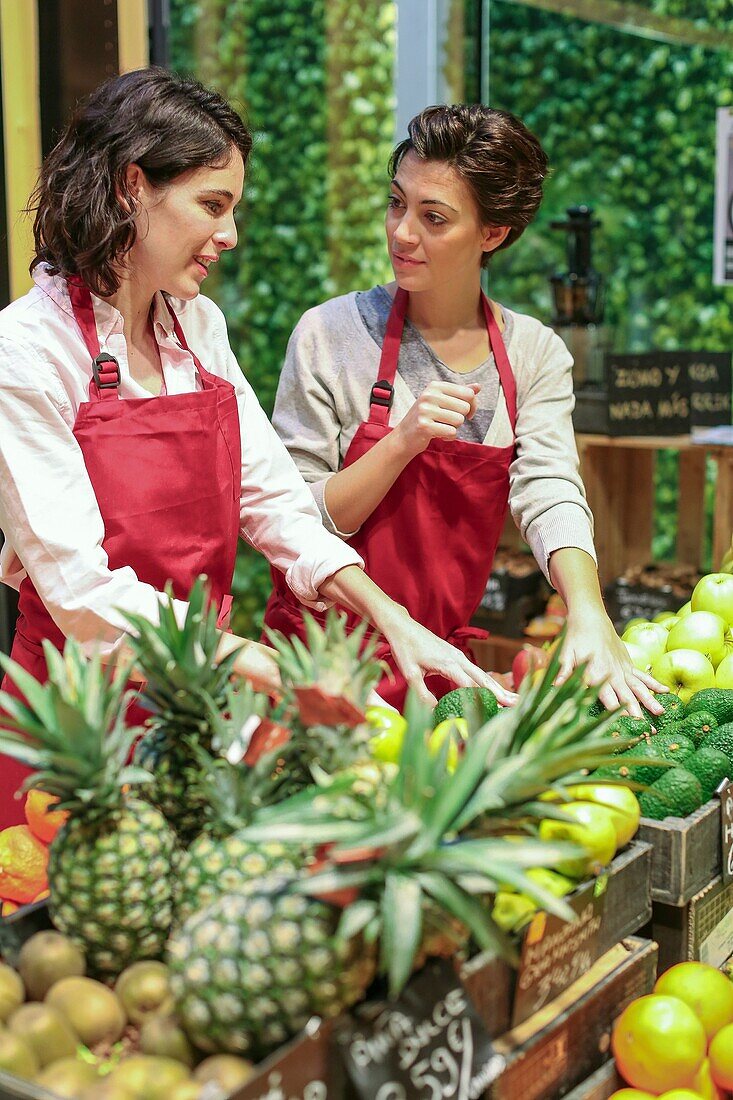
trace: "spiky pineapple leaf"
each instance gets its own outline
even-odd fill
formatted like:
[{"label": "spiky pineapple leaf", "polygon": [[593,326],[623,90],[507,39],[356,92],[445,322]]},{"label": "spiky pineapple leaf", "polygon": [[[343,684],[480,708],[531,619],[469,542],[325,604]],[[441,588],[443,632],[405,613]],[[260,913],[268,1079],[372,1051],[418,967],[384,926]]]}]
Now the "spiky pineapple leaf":
[{"label": "spiky pineapple leaf", "polygon": [[519,962],[515,946],[511,941],[492,920],[484,902],[477,900],[444,875],[437,872],[420,872],[418,878],[423,889],[435,899],[443,909],[467,926],[479,947],[485,950],[492,950],[515,965]]},{"label": "spiky pineapple leaf", "polygon": [[395,871],[389,871],[386,876],[381,902],[382,933],[380,947],[382,969],[387,975],[390,995],[395,996],[402,990],[412,971],[415,958],[421,942],[423,923],[423,896],[419,881]]}]

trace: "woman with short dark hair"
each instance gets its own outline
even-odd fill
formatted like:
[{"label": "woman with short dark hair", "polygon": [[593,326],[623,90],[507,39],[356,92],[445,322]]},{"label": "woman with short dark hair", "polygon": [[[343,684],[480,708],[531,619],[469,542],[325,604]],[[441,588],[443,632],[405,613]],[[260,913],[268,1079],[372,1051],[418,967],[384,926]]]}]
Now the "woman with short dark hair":
[{"label": "woman with short dark hair", "polygon": [[[42,639],[61,647],[69,635],[108,658],[125,642],[125,610],[157,620],[162,592],[171,583],[177,615],[185,615],[187,594],[198,574],[205,573],[224,626],[239,535],[265,554],[300,602],[322,611],[332,599],[373,621],[395,649],[404,673],[424,695],[423,672],[448,665],[463,684],[487,683],[487,677],[460,653],[414,622],[363,573],[360,554],[324,529],[313,499],[235,362],[221,311],[199,292],[211,264],[236,244],[235,210],[240,200],[251,137],[240,117],[217,93],[158,68],[117,77],[98,89],[78,111],[43,166],[36,194],[34,288],[0,313],[0,524],[6,539],[0,558],[0,579],[19,590],[19,615],[12,656],[39,680],[47,678]],[[221,655],[242,644],[234,669],[265,689],[278,687],[278,671],[271,649],[222,634]],[[20,805],[11,798],[25,772],[7,758],[0,760],[0,827],[21,819]]]},{"label": "woman with short dark hair", "polygon": [[[634,669],[603,608],[595,562],[591,518],[580,477],[572,426],[572,359],[558,335],[538,321],[488,300],[481,290],[481,273],[493,254],[517,241],[538,210],[549,162],[537,138],[512,114],[478,105],[430,106],[410,122],[408,135],[391,157],[386,236],[395,282],[331,300],[303,315],[290,340],[272,422],[310,487],[327,527],[361,554],[368,574],[420,622],[468,652],[473,630],[468,624],[483,595],[508,506],[546,576],[563,595],[569,610],[560,677],[585,660],[591,680],[606,683],[600,697],[609,708],[620,704],[638,716],[640,702],[656,714],[661,709],[649,691],[666,690],[651,677]],[[302,633],[302,614],[293,595],[276,576],[265,622],[287,633]],[[405,683],[397,671],[377,689],[396,706],[404,697]],[[446,678],[427,682],[437,694],[452,686]]]}]

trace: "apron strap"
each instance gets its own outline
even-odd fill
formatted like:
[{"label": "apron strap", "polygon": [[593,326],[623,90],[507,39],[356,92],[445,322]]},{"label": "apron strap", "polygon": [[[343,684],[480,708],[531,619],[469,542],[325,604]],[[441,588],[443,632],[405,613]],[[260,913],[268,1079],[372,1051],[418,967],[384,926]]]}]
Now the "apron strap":
[{"label": "apron strap", "polygon": [[205,369],[194,351],[188,346],[183,329],[177,316],[169,303],[166,299],[166,305],[172,318],[174,331],[180,345],[185,350],[191,355],[198,373],[205,386],[213,384],[214,380],[212,375]]},{"label": "apron strap", "polygon": [[[377,380],[371,388],[369,422],[388,426],[394,395],[394,386],[404,325],[406,319],[409,294],[402,288],[398,288],[389,315],[381,354]],[[481,297],[491,351],[494,357],[507,408],[512,434],[516,431],[517,406],[516,383],[499,327],[487,297],[482,290]]]},{"label": "apron strap", "polygon": [[92,361],[92,371],[93,377],[89,389],[90,397],[97,399],[119,399],[120,373],[118,361],[107,352],[101,352],[100,348],[93,305],[90,290],[77,278],[73,277],[67,280],[68,290],[73,312]]}]

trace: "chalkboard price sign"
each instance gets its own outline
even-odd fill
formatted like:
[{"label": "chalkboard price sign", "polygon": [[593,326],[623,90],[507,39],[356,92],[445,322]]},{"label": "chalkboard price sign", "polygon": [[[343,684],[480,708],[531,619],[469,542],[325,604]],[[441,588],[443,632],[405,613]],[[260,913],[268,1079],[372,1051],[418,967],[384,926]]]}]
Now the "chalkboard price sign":
[{"label": "chalkboard price sign", "polygon": [[396,1001],[358,1009],[344,1028],[337,1030],[336,1036],[355,1095],[362,1100],[479,1100],[504,1069],[506,1059],[495,1051],[481,1020],[450,963],[444,960],[431,960],[409,983]]},{"label": "chalkboard price sign", "polygon": [[733,785],[730,780],[725,780],[716,790],[721,803],[721,835],[722,857],[722,875],[724,884],[728,884],[733,881]]},{"label": "chalkboard price sign", "polygon": [[576,920],[571,922],[541,911],[536,914],[526,931],[523,940],[513,1008],[513,1022],[517,1023],[537,1011],[574,981],[586,973],[597,957],[596,943],[599,937],[606,897],[607,876],[601,876],[565,899],[576,914]]}]

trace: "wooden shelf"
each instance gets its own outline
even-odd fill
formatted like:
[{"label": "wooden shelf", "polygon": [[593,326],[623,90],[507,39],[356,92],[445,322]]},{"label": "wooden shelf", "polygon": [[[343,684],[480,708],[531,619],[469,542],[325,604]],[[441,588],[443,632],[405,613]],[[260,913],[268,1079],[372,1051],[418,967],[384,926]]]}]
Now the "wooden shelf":
[{"label": "wooden shelf", "polygon": [[712,557],[714,568],[730,545],[733,528],[733,447],[695,443],[690,436],[658,437],[615,437],[578,433],[576,438],[588,501],[595,519],[595,538],[602,584],[608,583],[623,573],[629,564],[652,561],[653,494],[654,453],[661,449],[678,450],[680,463],[677,547],[677,560],[697,566],[701,563],[705,525],[704,500],[706,459],[710,456],[717,466],[714,509]]}]

